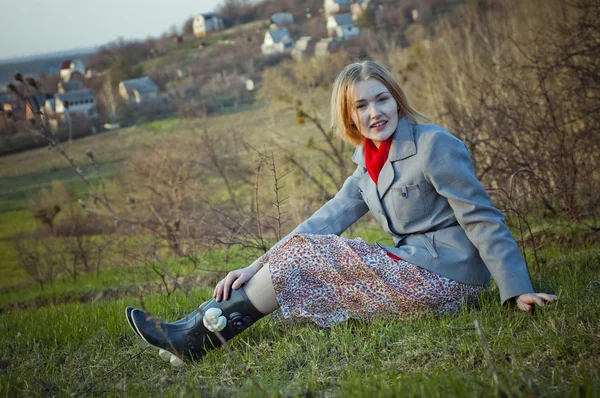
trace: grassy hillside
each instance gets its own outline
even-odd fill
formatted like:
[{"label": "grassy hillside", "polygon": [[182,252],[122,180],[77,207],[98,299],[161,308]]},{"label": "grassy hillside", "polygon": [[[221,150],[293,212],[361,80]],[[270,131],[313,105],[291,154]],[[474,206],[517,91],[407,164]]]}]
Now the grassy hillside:
[{"label": "grassy hillside", "polygon": [[[517,397],[548,396],[592,397],[600,394],[600,341],[597,334],[600,327],[600,307],[593,304],[600,299],[600,257],[597,251],[571,252],[561,250],[562,255],[546,252],[541,273],[533,273],[534,287],[559,294],[559,301],[528,315],[499,305],[496,290],[482,295],[477,307],[453,316],[424,316],[401,320],[383,320],[368,324],[346,322],[330,329],[275,323],[267,317],[232,342],[232,354],[220,349],[212,351],[201,361],[182,368],[174,368],[160,360],[154,349],[148,349],[128,327],[123,312],[127,305],[140,305],[135,298],[63,305],[4,315],[0,328],[0,391],[3,395],[114,396],[347,396],[513,396]],[[187,313],[191,307],[179,293],[172,296],[152,295],[144,297],[145,306],[158,316],[175,320]],[[194,299],[200,301],[210,296],[210,289],[198,289],[191,292]],[[483,340],[473,325],[476,319],[480,322]],[[490,349],[491,357],[485,356],[484,343]]]}]

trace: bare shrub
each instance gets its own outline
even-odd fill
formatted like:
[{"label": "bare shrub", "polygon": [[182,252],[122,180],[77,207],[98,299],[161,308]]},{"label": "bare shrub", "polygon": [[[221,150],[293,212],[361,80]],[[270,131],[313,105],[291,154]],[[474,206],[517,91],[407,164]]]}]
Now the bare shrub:
[{"label": "bare shrub", "polygon": [[[290,141],[296,144],[295,140],[287,135],[280,140],[288,144],[279,145],[285,154],[286,161],[292,164],[314,185],[319,201],[330,199],[341,186],[349,174],[350,168],[349,147],[341,140],[333,135],[327,125],[328,95],[331,83],[341,68],[347,63],[348,55],[341,51],[338,56],[325,59],[313,58],[300,62],[285,62],[279,67],[266,69],[263,74],[263,84],[259,97],[267,103],[273,113],[279,113],[291,110],[295,112],[297,125],[302,126],[306,125],[312,127],[317,133],[317,139],[311,137],[300,145],[318,154],[311,163],[311,167],[295,152],[296,145],[289,145]],[[275,123],[272,121],[273,133],[277,138],[282,134],[275,129]]]},{"label": "bare shrub", "polygon": [[[600,30],[596,21],[600,7],[599,0],[583,0],[567,3],[551,1],[492,3],[485,7],[472,4],[462,7],[455,17],[442,23],[433,40],[419,43],[406,50],[394,50],[389,59],[397,59],[398,70],[424,110],[466,142],[474,162],[478,176],[487,186],[508,191],[508,183],[514,173],[519,172],[520,187],[515,188],[515,195],[528,198],[520,201],[519,213],[528,214],[533,204],[537,214],[560,229],[576,220],[587,226],[590,231],[597,231],[600,194],[592,188],[600,184],[600,143],[598,131],[599,85],[600,66],[598,61]],[[515,203],[498,197],[501,208],[514,209]]]},{"label": "bare shrub", "polygon": [[30,239],[16,238],[12,240],[12,245],[19,261],[19,265],[34,282],[38,284],[43,291],[45,283],[52,283],[56,276],[58,265],[51,244],[41,239]]}]

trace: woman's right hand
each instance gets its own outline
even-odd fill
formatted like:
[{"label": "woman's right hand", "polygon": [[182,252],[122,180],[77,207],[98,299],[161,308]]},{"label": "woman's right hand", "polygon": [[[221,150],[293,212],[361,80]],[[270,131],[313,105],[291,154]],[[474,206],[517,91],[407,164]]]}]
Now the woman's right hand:
[{"label": "woman's right hand", "polygon": [[227,300],[229,299],[231,289],[237,290],[244,284],[250,280],[258,271],[261,267],[257,267],[255,263],[245,268],[229,272],[225,278],[218,282],[214,290],[213,297],[219,303],[222,299]]}]

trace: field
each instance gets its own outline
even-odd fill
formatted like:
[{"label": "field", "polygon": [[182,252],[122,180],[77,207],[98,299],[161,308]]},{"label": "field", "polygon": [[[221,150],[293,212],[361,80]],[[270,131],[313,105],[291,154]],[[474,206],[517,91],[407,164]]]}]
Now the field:
[{"label": "field", "polygon": [[[202,361],[182,368],[174,368],[159,359],[154,349],[148,349],[126,325],[123,312],[126,305],[140,305],[135,298],[53,306],[4,316],[0,331],[1,362],[0,391],[7,396],[99,396],[160,396],[349,396],[558,396],[593,397],[599,394],[600,344],[599,328],[600,308],[596,303],[600,298],[600,257],[597,252],[547,252],[541,274],[533,274],[534,285],[541,290],[556,292],[561,300],[529,315],[500,305],[494,290],[481,297],[478,307],[464,311],[456,316],[423,316],[402,320],[380,321],[369,324],[350,322],[338,325],[328,330],[306,325],[277,324],[266,318],[233,341],[231,354],[222,349],[210,352]],[[155,294],[144,298],[146,306],[159,316],[174,320],[186,314],[191,306],[180,294],[169,297]],[[211,294],[207,289],[192,290],[193,299],[200,301]],[[483,339],[474,326],[475,319],[481,326]],[[488,357],[485,352],[486,345],[492,354]]]},{"label": "field", "polygon": [[[42,149],[0,158],[0,247],[2,251],[0,293],[0,396],[333,396],[599,396],[600,388],[600,250],[596,245],[574,248],[560,246],[546,247],[539,253],[540,270],[530,270],[535,288],[559,295],[559,301],[528,315],[498,303],[498,293],[493,287],[481,297],[477,306],[455,315],[441,316],[425,315],[404,319],[382,320],[369,324],[347,322],[326,330],[309,325],[276,323],[268,316],[231,343],[232,353],[222,349],[212,351],[200,362],[176,369],[165,363],[132,332],[125,321],[124,310],[127,305],[140,306],[140,286],[144,287],[143,303],[152,313],[171,321],[189,313],[192,306],[179,291],[169,295],[148,288],[159,279],[142,265],[108,268],[97,274],[82,274],[76,282],[65,277],[42,289],[28,280],[12,250],[10,239],[38,228],[27,205],[28,197],[58,179],[83,196],[86,189],[58,154]],[[265,106],[208,119],[193,125],[186,121],[168,119],[76,140],[68,150],[78,164],[86,165],[85,149],[93,149],[103,176],[109,179],[131,154],[157,143],[199,134],[198,126],[225,137],[234,130],[251,146],[277,149],[277,131],[294,138],[287,143],[294,148],[302,148],[308,137],[318,137],[312,128],[296,126],[294,112],[278,113],[274,119]],[[365,223],[347,235],[362,236],[371,243],[382,237]],[[242,265],[220,263],[208,254],[201,264],[222,272]],[[189,292],[198,303],[210,297],[209,280]],[[194,270],[170,261],[167,266],[184,274]],[[90,170],[89,177],[95,184],[98,176]],[[243,156],[254,156],[248,149]],[[481,332],[474,325],[477,319]]]}]

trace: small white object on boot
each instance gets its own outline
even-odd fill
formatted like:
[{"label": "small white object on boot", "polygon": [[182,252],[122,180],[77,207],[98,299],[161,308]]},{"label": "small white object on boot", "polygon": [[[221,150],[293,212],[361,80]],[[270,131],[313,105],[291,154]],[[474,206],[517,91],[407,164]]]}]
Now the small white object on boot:
[{"label": "small white object on boot", "polygon": [[176,356],[175,355],[171,355],[170,363],[175,367],[180,367],[185,365],[185,362]]},{"label": "small white object on boot", "polygon": [[225,328],[227,320],[222,314],[222,310],[218,308],[211,308],[206,310],[203,318],[203,322],[205,327],[212,332],[219,332]]}]

